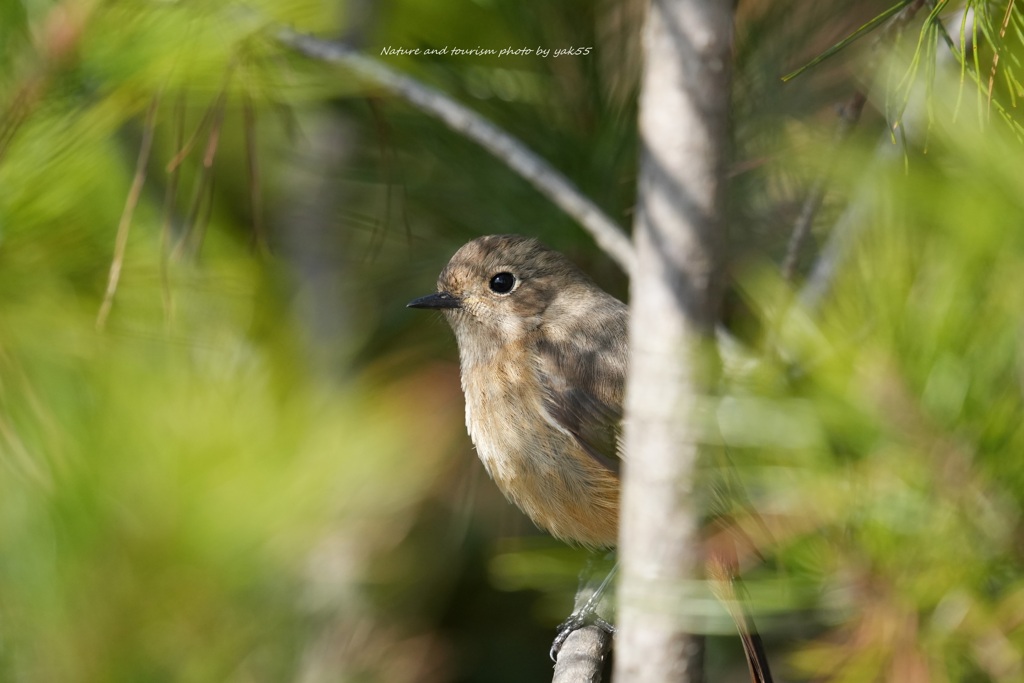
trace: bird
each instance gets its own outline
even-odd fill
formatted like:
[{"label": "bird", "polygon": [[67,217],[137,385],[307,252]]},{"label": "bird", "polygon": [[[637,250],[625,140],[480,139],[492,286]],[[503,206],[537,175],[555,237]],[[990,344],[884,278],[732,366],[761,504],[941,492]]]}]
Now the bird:
[{"label": "bird", "polygon": [[[621,427],[628,362],[628,306],[605,291],[564,255],[533,238],[517,235],[488,235],[472,240],[456,251],[437,279],[436,292],[410,301],[407,307],[442,311],[455,334],[458,349],[467,431],[486,470],[501,491],[538,526],[563,541],[596,551],[615,548],[618,539],[619,473],[623,457]],[[561,629],[552,654],[564,641],[566,628],[578,628],[583,621],[570,617]],[[744,641],[749,660],[761,648],[759,637],[752,648]],[[767,671],[767,663],[757,662],[757,669]]]},{"label": "bird", "polygon": [[466,425],[481,461],[501,491],[540,527],[560,539],[594,549],[614,546],[618,535],[619,469],[618,435],[627,363],[627,307],[601,289],[566,257],[533,239],[507,235],[479,237],[459,249],[438,277],[438,292],[409,302],[409,307],[441,309],[454,330],[459,350],[462,388],[466,399]]}]

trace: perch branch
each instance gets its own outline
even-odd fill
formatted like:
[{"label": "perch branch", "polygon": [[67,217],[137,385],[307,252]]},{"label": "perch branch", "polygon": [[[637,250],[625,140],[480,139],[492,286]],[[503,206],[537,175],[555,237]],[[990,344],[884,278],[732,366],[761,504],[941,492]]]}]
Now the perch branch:
[{"label": "perch branch", "polygon": [[612,635],[598,626],[591,625],[577,630],[569,635],[561,649],[555,666],[552,683],[601,683],[604,663],[611,647]]}]

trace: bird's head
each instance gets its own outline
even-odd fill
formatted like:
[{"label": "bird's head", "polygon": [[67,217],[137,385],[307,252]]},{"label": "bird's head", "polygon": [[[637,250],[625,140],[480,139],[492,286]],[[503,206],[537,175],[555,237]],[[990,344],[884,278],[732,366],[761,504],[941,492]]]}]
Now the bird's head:
[{"label": "bird's head", "polygon": [[478,238],[459,248],[437,279],[437,292],[410,302],[409,307],[443,310],[461,345],[478,338],[480,342],[505,343],[522,337],[542,324],[545,313],[555,301],[571,300],[575,293],[596,287],[585,274],[560,253],[546,247],[535,239],[516,235],[495,235]]}]

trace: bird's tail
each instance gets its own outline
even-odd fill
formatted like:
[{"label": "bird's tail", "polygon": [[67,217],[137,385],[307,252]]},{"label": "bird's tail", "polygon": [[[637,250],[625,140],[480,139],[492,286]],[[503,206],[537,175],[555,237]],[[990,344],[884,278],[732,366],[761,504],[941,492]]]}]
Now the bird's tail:
[{"label": "bird's tail", "polygon": [[745,610],[738,594],[737,584],[738,580],[735,563],[718,553],[714,553],[708,558],[707,569],[715,595],[725,606],[734,622],[740,635],[750,674],[753,683],[772,683],[772,677],[767,657],[762,640],[756,629],[752,619]]}]

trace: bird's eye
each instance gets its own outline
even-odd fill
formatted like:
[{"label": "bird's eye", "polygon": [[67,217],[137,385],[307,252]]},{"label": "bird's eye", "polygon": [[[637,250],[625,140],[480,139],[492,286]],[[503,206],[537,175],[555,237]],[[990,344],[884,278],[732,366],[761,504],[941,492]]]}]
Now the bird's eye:
[{"label": "bird's eye", "polygon": [[490,289],[495,292],[501,294],[505,294],[511,291],[515,284],[516,280],[514,275],[508,272],[501,272],[496,274],[490,279],[489,284]]}]

